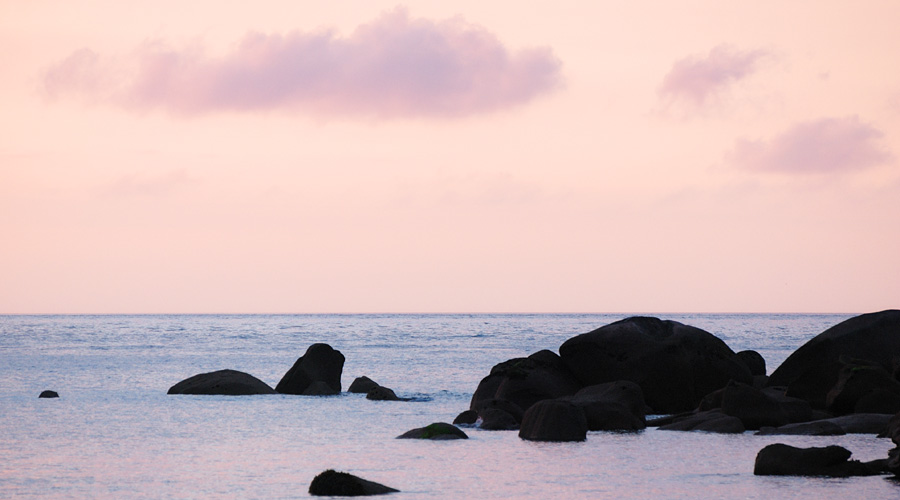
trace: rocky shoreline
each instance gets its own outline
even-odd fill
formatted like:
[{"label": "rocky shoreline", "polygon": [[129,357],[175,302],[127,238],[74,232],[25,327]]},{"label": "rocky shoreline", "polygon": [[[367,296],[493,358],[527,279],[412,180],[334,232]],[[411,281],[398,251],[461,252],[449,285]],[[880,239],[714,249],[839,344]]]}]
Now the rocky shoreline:
[{"label": "rocky shoreline", "polygon": [[[652,425],[662,430],[737,433],[755,431],[759,435],[835,435],[864,432],[892,439],[896,446],[887,458],[863,464],[849,459],[850,451],[837,447],[801,449],[771,444],[759,452],[754,473],[834,476],[900,474],[900,310],[889,310],[857,316],[832,327],[802,345],[767,377],[764,358],[754,351],[735,352],[713,334],[692,326],[651,317],[630,317],[566,340],[556,352],[545,350],[499,363],[478,383],[469,406],[452,423],[487,430],[518,430],[520,438],[535,441],[584,441],[588,431],[638,431]],[[313,344],[273,389],[249,374],[227,370],[197,375],[173,386],[168,394],[288,394],[318,396],[340,394],[344,355],[325,344]],[[370,400],[402,400],[393,391],[361,376],[351,386],[350,392],[366,393]],[[439,439],[447,439],[446,423],[436,423],[422,429],[442,428]],[[646,415],[667,415],[647,421]]]}]

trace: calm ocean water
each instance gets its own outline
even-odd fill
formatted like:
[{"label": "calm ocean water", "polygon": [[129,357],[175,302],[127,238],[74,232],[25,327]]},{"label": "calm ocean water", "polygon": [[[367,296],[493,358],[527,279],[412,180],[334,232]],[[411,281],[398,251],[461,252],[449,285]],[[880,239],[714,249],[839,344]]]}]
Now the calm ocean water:
[{"label": "calm ocean water", "polygon": [[[468,406],[473,390],[494,364],[543,349],[556,350],[565,339],[625,317],[620,315],[310,315],[0,316],[0,498],[196,498],[283,499],[305,497],[312,477],[330,467],[401,489],[389,498],[763,498],[899,498],[900,484],[882,477],[840,479],[755,477],[752,473],[756,452],[769,443],[782,442],[799,446],[843,445],[862,461],[886,457],[891,441],[863,435],[828,437],[725,435],[648,430],[638,433],[592,432],[584,443],[536,443],[520,440],[515,432],[491,432],[468,429],[469,441],[432,442],[393,439],[402,432],[437,421],[450,421]],[[326,397],[283,396],[166,396],[172,384],[194,374],[228,368],[248,372],[273,386],[307,347],[315,342],[326,342],[345,354],[343,387],[364,374],[402,395],[418,398],[412,402],[373,402],[354,394]],[[802,343],[849,315],[699,315],[658,315],[709,330],[735,350],[755,349],[765,357],[770,372]],[[37,399],[44,388],[59,391],[60,400]]]}]

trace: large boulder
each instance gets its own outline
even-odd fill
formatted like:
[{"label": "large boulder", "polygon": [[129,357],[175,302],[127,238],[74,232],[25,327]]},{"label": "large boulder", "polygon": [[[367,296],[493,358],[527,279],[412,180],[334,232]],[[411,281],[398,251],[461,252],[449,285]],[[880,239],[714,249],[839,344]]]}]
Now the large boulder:
[{"label": "large boulder", "polygon": [[814,408],[825,409],[827,395],[836,384],[842,367],[841,358],[849,359],[854,358],[873,362],[893,373],[893,359],[900,354],[900,310],[888,310],[880,312],[865,314],[851,318],[832,327],[805,343],[787,358],[769,377],[768,386],[788,386],[788,395],[808,400]]},{"label": "large boulder", "polygon": [[345,472],[339,472],[329,469],[317,475],[312,481],[309,488],[309,494],[315,496],[367,496],[384,494],[398,492],[399,490],[377,483],[363,479]]},{"label": "large boulder", "polygon": [[273,394],[277,392],[260,380],[253,376],[243,372],[227,369],[213,372],[198,374],[175,384],[168,390],[167,394],[216,395],[244,395]]},{"label": "large boulder", "polygon": [[497,399],[511,402],[524,411],[538,401],[572,395],[582,387],[565,367],[557,354],[547,350],[543,350],[524,358],[515,358],[499,364],[493,367],[490,374],[482,380],[473,395],[470,405],[470,409],[478,409],[483,401]]},{"label": "large boulder", "polygon": [[885,460],[878,460],[866,463],[850,460],[851,452],[843,447],[837,446],[802,448],[777,443],[764,447],[758,454],[755,462],[754,475],[783,475],[843,477],[876,475],[884,472]]},{"label": "large boulder", "polygon": [[566,398],[583,409],[590,431],[639,430],[646,428],[645,413],[645,403],[641,389],[636,383],[628,381],[618,381],[586,387],[580,390],[572,397]]},{"label": "large boulder", "polygon": [[752,375],[747,367],[723,341],[706,331],[673,321],[665,321],[650,317],[631,317],[566,340],[559,349],[561,359],[583,386],[623,380],[635,382],[640,386],[647,404],[657,413],[674,413],[695,409],[705,395],[723,387],[732,379],[748,384],[752,383]]},{"label": "large boulder", "polygon": [[570,401],[555,399],[557,400],[543,400],[533,405],[525,411],[519,434],[520,438],[533,441],[584,441],[588,430],[586,417],[582,409]]},{"label": "large boulder", "polygon": [[[341,376],[345,359],[341,352],[326,344],[318,343],[310,346],[304,355],[299,358],[278,383],[275,389],[278,393],[288,394],[303,395],[314,382],[323,382],[331,388],[330,394],[338,394],[341,390]],[[315,391],[319,394],[323,391]]]}]

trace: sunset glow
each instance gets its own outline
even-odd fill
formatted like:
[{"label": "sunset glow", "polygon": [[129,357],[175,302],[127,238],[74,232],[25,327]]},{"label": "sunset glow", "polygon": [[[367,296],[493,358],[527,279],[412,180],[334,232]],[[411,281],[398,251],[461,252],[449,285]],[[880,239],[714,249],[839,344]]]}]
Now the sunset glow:
[{"label": "sunset glow", "polygon": [[887,1],[793,3],[653,2],[372,2],[142,2],[97,0],[86,2],[4,2],[0,7],[0,153],[0,313],[638,312],[865,312],[897,307],[900,291],[900,67],[897,63],[899,3]]}]

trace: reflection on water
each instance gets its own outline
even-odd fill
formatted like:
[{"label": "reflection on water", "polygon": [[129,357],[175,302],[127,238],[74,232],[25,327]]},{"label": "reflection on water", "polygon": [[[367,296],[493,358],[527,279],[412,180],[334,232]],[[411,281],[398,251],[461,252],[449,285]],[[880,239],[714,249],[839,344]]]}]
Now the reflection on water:
[{"label": "reflection on water", "polygon": [[[403,490],[391,498],[692,498],[898,498],[900,485],[880,477],[840,479],[755,477],[751,474],[756,453],[766,445],[777,441],[800,446],[843,445],[862,461],[885,457],[892,443],[869,436],[809,437],[702,434],[649,430],[638,433],[590,433],[586,443],[537,443],[520,440],[514,432],[485,432],[469,428],[467,441],[427,442],[393,439],[404,431],[436,421],[450,421],[466,407],[476,385],[494,363],[545,348],[555,349],[566,338],[621,317],[581,315],[487,316],[303,316],[0,317],[0,457],[0,498],[295,498],[305,496],[311,477],[328,468],[343,470]],[[343,379],[345,388],[355,376],[366,375],[406,396],[420,396],[426,400],[411,402],[373,402],[352,394],[323,398],[281,395],[237,397],[164,395],[169,386],[192,374],[224,368],[246,370],[273,386],[309,344],[327,341],[347,356]],[[827,316],[700,316],[682,320],[718,334],[736,350],[753,348],[782,360],[795,346],[844,318]],[[36,395],[43,389],[59,390],[60,400],[39,400]]]}]

